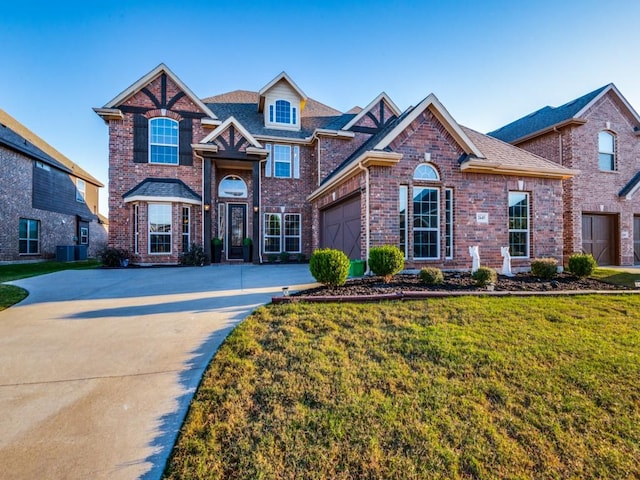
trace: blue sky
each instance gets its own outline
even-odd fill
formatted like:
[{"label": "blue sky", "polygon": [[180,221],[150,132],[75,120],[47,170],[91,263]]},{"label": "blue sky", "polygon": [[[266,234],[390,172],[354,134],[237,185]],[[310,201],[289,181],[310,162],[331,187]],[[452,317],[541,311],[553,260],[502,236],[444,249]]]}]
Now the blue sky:
[{"label": "blue sky", "polygon": [[[109,1],[97,0],[45,2],[38,0],[30,2],[5,2],[0,11],[0,107],[106,184],[108,179],[108,128],[90,108],[100,107],[161,62],[166,63],[200,98],[237,89],[257,90],[284,69],[309,96],[344,112],[355,105],[364,106],[385,90],[402,110],[414,104],[434,92],[458,122],[485,133],[546,105],[557,106],[613,81],[635,109],[640,109],[640,75],[637,34],[640,23],[640,1],[608,1],[440,1],[256,1]],[[107,214],[107,189],[102,189],[100,211]]]}]

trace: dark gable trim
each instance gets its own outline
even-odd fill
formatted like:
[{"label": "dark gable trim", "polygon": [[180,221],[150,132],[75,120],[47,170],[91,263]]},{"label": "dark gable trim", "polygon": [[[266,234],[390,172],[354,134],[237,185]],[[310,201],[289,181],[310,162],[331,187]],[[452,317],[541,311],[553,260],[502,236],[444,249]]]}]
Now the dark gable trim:
[{"label": "dark gable trim", "polygon": [[234,126],[230,125],[229,130],[229,143],[221,136],[216,137],[216,142],[223,148],[220,152],[222,155],[223,151],[225,155],[231,154],[235,154],[246,155],[240,151],[241,149],[246,143],[248,146],[249,142],[243,137],[245,136],[239,135],[238,141],[235,140],[236,136],[236,130]]},{"label": "dark gable trim", "polygon": [[634,175],[634,176],[620,191],[618,195],[619,197],[623,197],[629,194],[640,182],[640,171]]},{"label": "dark gable trim", "polygon": [[373,135],[380,131],[384,128],[391,122],[398,118],[392,114],[385,119],[385,116],[387,113],[384,100],[379,101],[378,118],[373,114],[371,110],[366,113],[366,116],[370,118],[374,122],[375,127],[358,126],[354,126],[350,128],[351,131],[359,133],[364,133]]},{"label": "dark gable trim", "polygon": [[[132,106],[123,106],[119,109],[124,113],[139,114],[143,115],[152,110],[157,110],[157,108],[140,107]],[[193,112],[178,110],[171,110],[181,116],[181,117],[186,118],[198,119],[207,117],[207,115],[199,112]]]}]

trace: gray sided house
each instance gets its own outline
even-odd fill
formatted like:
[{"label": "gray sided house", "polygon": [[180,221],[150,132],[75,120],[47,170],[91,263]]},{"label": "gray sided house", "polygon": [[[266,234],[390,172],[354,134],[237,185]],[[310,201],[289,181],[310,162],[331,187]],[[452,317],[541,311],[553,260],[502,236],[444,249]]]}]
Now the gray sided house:
[{"label": "gray sided house", "polygon": [[3,221],[0,230],[0,262],[34,261],[55,258],[58,252],[57,246],[74,247],[66,250],[65,259],[72,260],[76,257],[95,256],[106,244],[107,234],[104,216],[100,218],[97,211],[99,188],[103,186],[100,182],[53,148],[5,112],[0,110],[0,212]]},{"label": "gray sided house", "polygon": [[615,86],[609,84],[558,107],[547,106],[494,131],[489,135],[541,156],[560,166],[575,170],[577,174],[565,182],[563,197],[564,260],[574,252],[592,253],[600,265],[640,265],[640,135],[640,117]]},{"label": "gray sided house", "polygon": [[531,153],[459,125],[433,94],[402,112],[384,92],[364,107],[342,112],[310,98],[284,71],[257,91],[238,90],[200,99],[163,63],[95,111],[109,125],[110,217],[109,244],[132,251],[134,262],[142,264],[173,264],[192,243],[202,244],[210,255],[213,240],[222,245],[222,261],[233,262],[243,260],[243,244],[251,243],[253,262],[265,262],[279,256],[308,258],[316,247],[340,248],[352,259],[366,259],[372,246],[391,244],[405,252],[407,268],[435,265],[453,270],[471,267],[470,246],[479,245],[482,264],[498,267],[502,264],[501,247],[509,246],[515,268],[528,268],[533,257],[554,257],[562,261],[562,182],[576,172]]}]

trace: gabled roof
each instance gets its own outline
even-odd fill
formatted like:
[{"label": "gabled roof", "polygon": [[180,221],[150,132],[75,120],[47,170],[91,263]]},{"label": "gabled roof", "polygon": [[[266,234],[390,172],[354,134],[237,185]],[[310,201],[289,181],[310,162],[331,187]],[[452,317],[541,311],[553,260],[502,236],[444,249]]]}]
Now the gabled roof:
[{"label": "gabled roof", "polygon": [[488,135],[510,143],[516,143],[543,133],[554,128],[573,123],[585,123],[584,115],[597,101],[609,92],[613,92],[627,108],[638,124],[640,124],[640,117],[622,95],[615,85],[611,83],[558,107],[547,106],[498,129],[488,133]]},{"label": "gabled roof", "polygon": [[356,116],[343,127],[341,128],[344,130],[348,130],[353,126],[359,121],[381,101],[385,101],[392,111],[395,116],[398,117],[401,115],[401,111],[385,92],[381,92],[378,96],[363,109],[360,109]]},{"label": "gabled roof", "polygon": [[202,200],[201,196],[195,192],[183,182],[177,179],[159,178],[147,178],[122,196],[125,202],[144,201],[173,201],[194,204],[200,204]]},{"label": "gabled roof", "polygon": [[630,200],[640,186],[640,170],[634,176],[619,192],[619,197],[625,197]]},{"label": "gabled roof", "polygon": [[262,146],[233,116],[229,116],[224,122],[208,135],[199,142],[199,143],[203,144],[210,143],[223,133],[224,133],[229,126],[233,125],[235,129],[239,131],[244,138],[254,147],[258,148],[262,148]]},{"label": "gabled roof", "polygon": [[41,138],[0,108],[0,143],[35,159],[43,162],[73,175],[99,187],[104,187],[102,183],[83,169],[46,142]]},{"label": "gabled roof", "polygon": [[137,93],[163,73],[175,83],[200,110],[212,119],[217,119],[216,115],[178,78],[163,62],[119,94],[110,101],[106,103],[102,109],[94,109],[99,115],[103,116],[103,111],[106,116],[106,110],[112,109],[116,109],[131,97]]},{"label": "gabled roof", "polygon": [[283,71],[263,87],[259,91],[259,111],[263,111],[264,105],[264,98],[267,92],[280,81],[284,81],[289,84],[292,89],[300,96],[301,102],[300,110],[303,111],[307,100],[307,96],[288,75]]}]

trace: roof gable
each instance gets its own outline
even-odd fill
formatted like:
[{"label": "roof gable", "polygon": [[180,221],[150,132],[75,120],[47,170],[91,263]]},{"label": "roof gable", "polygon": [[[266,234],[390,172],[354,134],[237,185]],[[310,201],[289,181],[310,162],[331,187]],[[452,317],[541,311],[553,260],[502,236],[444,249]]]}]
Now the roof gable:
[{"label": "roof gable", "polygon": [[368,117],[373,123],[373,127],[369,127],[375,130],[379,130],[390,121],[400,116],[401,112],[400,110],[384,91],[382,92],[369,104],[358,112],[355,117],[344,126],[341,130],[355,130],[359,123]]},{"label": "roof gable", "polygon": [[615,85],[611,83],[558,107],[547,106],[487,134],[510,143],[516,143],[543,133],[553,128],[572,123],[584,123],[587,112],[604,96],[610,92],[617,97],[640,125],[640,117],[620,92]]},{"label": "roof gable", "polygon": [[60,169],[99,187],[104,187],[102,183],[30,130],[0,108],[0,124],[7,128],[0,131],[0,140],[7,145],[11,144],[13,148],[18,150],[23,153]]},{"label": "roof gable", "polygon": [[[232,115],[212,132],[199,142],[201,144],[214,143],[218,138],[220,143],[228,149],[238,149],[246,143],[253,147],[261,149],[262,146]],[[222,137],[226,133],[230,133],[227,138]],[[236,131],[241,135],[236,136]]]},{"label": "roof gable", "polygon": [[[216,116],[167,66],[163,63],[161,63],[111,100],[105,104],[103,108],[93,109],[104,118],[108,117],[110,113],[117,115],[116,113],[108,111],[113,109],[116,110],[125,102],[134,95],[142,90],[157,78],[164,74],[175,83],[194,104],[206,115],[211,119],[217,120]],[[166,106],[161,108],[167,108]]]},{"label": "roof gable", "polygon": [[403,116],[402,120],[395,123],[394,127],[385,136],[379,140],[373,148],[376,150],[382,150],[388,147],[393,140],[401,133],[423,112],[428,108],[459,145],[465,153],[479,157],[483,157],[480,151],[440,102],[434,94],[430,94],[421,103],[411,110],[409,114]]},{"label": "roof gable", "polygon": [[272,90],[278,83],[283,82],[288,84],[289,88],[299,96],[300,100],[300,110],[303,111],[307,100],[307,96],[289,76],[286,72],[283,71],[263,87],[259,91],[259,111],[263,111],[264,107],[265,99],[270,90]]}]

